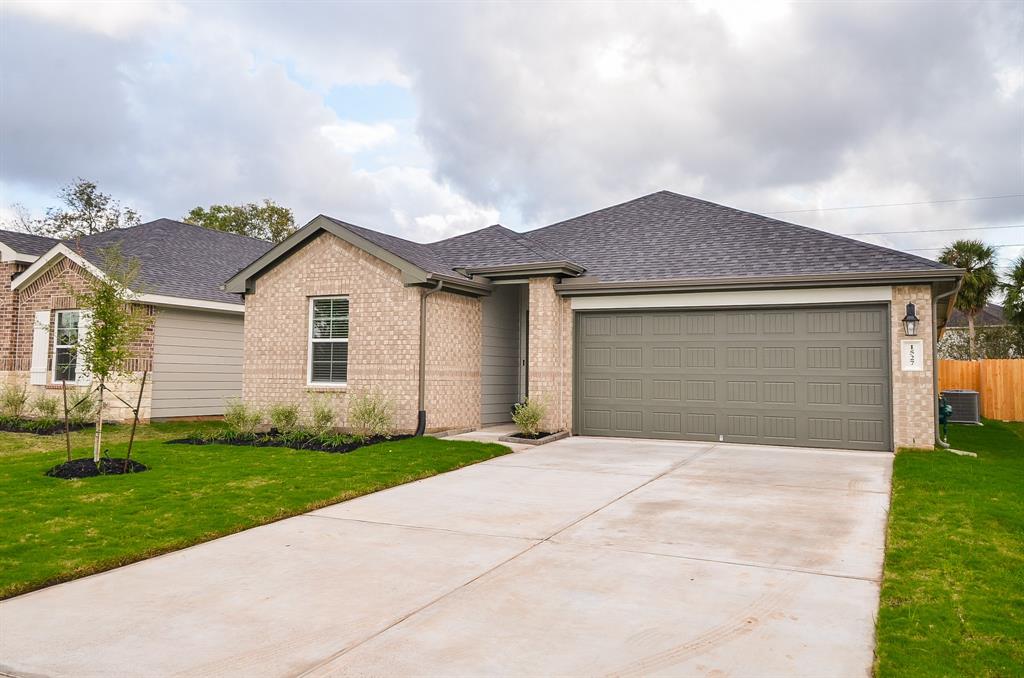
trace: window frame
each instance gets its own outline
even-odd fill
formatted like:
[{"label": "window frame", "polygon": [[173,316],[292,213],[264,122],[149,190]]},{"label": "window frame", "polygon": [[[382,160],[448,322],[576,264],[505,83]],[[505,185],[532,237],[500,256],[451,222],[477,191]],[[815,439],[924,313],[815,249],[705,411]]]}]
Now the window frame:
[{"label": "window frame", "polygon": [[[64,381],[57,378],[58,363],[57,354],[58,349],[72,349],[74,358],[72,364],[74,375],[65,381],[75,384],[79,378],[77,348],[80,340],[82,309],[60,309],[53,312],[53,338],[51,344],[52,363],[49,371],[52,384],[60,384]],[[62,344],[58,343],[60,335],[60,319],[62,314],[77,314],[77,320],[75,324],[76,340],[75,344]]]},{"label": "window frame", "polygon": [[[349,335],[351,330],[351,301],[348,295],[322,295],[308,297],[307,362],[307,386],[313,388],[345,388],[348,384],[347,378],[349,361],[346,359],[346,380],[338,382],[318,381],[313,381],[313,349],[314,343],[349,343],[349,337],[341,338],[317,339],[313,338],[314,303],[319,300],[345,300],[348,304],[349,311],[347,317],[349,324]],[[347,357],[351,355],[346,351]]]}]

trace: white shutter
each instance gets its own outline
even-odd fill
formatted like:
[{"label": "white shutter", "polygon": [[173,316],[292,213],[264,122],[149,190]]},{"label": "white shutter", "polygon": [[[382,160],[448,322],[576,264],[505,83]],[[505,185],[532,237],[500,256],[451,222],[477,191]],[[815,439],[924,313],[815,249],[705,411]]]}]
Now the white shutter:
[{"label": "white shutter", "polygon": [[30,383],[34,385],[45,385],[48,380],[48,360],[50,352],[50,311],[36,311],[33,329],[33,337],[30,372]]},{"label": "white shutter", "polygon": [[[79,312],[78,333],[79,342],[84,342],[92,324],[92,311],[88,310],[83,310]],[[75,381],[77,385],[89,385],[92,380],[91,375],[86,372],[83,358],[80,353],[76,355],[76,379]]]}]

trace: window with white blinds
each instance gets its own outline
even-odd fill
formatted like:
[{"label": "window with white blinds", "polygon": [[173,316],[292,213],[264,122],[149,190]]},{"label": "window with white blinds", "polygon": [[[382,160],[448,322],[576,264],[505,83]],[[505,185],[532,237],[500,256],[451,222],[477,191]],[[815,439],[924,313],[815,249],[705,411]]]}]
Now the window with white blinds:
[{"label": "window with white blinds", "polygon": [[310,299],[309,366],[309,383],[321,385],[344,385],[347,381],[349,325],[349,300],[345,297],[319,297]]}]

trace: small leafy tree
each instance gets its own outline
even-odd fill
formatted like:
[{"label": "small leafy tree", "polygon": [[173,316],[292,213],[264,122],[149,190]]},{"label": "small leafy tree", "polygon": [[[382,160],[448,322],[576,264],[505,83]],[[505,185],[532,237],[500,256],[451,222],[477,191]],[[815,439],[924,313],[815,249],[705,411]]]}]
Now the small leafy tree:
[{"label": "small leafy tree", "polygon": [[34,219],[22,205],[12,205],[16,229],[60,239],[71,239],[113,229],[134,226],[140,223],[139,214],[130,208],[124,207],[109,195],[101,192],[95,182],[81,177],[61,188],[58,194],[62,206],[47,209],[45,217]]},{"label": "small leafy tree", "polygon": [[197,206],[184,216],[183,221],[208,228],[256,238],[273,242],[279,242],[296,230],[292,210],[279,205],[268,199],[264,199],[262,203],[251,203],[240,205],[212,205],[208,208]]},{"label": "small leafy tree", "polygon": [[983,310],[1000,283],[995,268],[995,250],[979,240],[957,240],[942,251],[938,261],[965,270],[964,278],[956,298],[955,307],[967,316],[968,324],[969,350],[972,356],[976,355],[976,345],[975,318]]},{"label": "small leafy tree", "polygon": [[76,292],[75,297],[80,308],[90,311],[92,316],[91,324],[78,341],[76,357],[80,356],[85,371],[97,381],[97,403],[95,413],[94,461],[99,463],[102,441],[102,428],[104,409],[104,393],[110,380],[116,376],[130,374],[129,363],[133,356],[133,347],[153,321],[143,307],[135,303],[136,294],[133,290],[139,275],[139,261],[124,258],[118,246],[103,250],[103,276],[90,276],[84,291]]}]

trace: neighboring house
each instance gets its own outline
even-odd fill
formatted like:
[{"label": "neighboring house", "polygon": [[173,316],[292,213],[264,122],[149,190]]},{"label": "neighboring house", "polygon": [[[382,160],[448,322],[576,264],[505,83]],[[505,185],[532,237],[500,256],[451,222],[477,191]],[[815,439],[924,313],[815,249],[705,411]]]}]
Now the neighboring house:
[{"label": "neighboring house", "polygon": [[[1002,327],[1007,325],[1004,314],[1003,307],[989,302],[975,318],[974,323],[976,328],[985,327]],[[954,309],[950,315],[945,327],[945,331],[961,331],[966,332],[968,328],[968,319],[961,311]]]},{"label": "neighboring house", "polygon": [[975,347],[973,352],[970,345],[968,322],[966,315],[958,310],[953,310],[939,340],[938,349],[940,358],[955,360],[986,359],[1009,359],[1018,358],[1024,355],[1024,335],[1016,331],[1005,318],[1003,307],[989,302],[975,318]]},{"label": "neighboring house", "polygon": [[[246,295],[244,398],[257,406],[329,397],[344,421],[349,395],[377,388],[394,400],[399,427],[412,431],[425,415],[427,430],[508,422],[511,405],[527,395],[546,404],[545,430],[569,429],[577,434],[888,450],[896,446],[932,446],[935,433],[934,335],[945,320],[947,304],[936,302],[953,294],[962,272],[930,260],[673,193],[661,192],[522,234],[497,225],[431,244],[415,243],[321,215],[228,280],[226,290]],[[907,340],[901,320],[912,302],[921,321],[917,336]]]},{"label": "neighboring house", "polygon": [[[155,320],[135,348],[130,368],[137,377],[149,371],[141,409],[143,420],[222,415],[224,398],[241,394],[242,345],[244,304],[241,297],[221,290],[223,280],[268,250],[272,243],[164,219],[128,228],[108,231],[68,241],[0,230],[0,267],[5,283],[0,290],[0,383],[26,384],[34,391],[59,393],[62,379],[82,387],[92,382],[78,361],[72,360],[75,338],[86,329],[90,314],[77,308],[73,292],[82,290],[89,276],[103,276],[104,249],[118,244],[124,257],[138,260],[141,266],[136,291],[138,301]],[[131,403],[137,396],[139,385],[122,379],[113,385],[114,391]],[[130,410],[112,396],[107,401],[114,419],[131,417]]]}]

